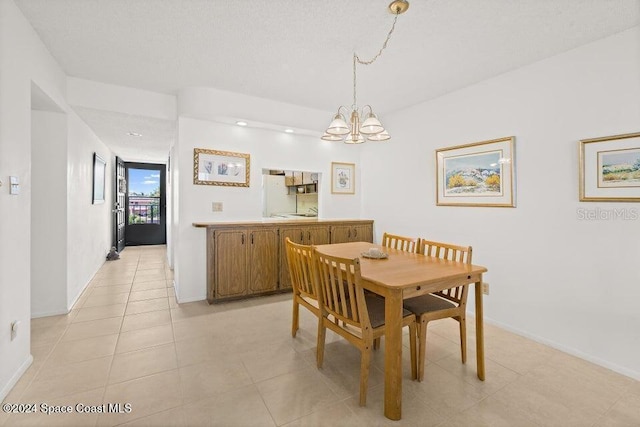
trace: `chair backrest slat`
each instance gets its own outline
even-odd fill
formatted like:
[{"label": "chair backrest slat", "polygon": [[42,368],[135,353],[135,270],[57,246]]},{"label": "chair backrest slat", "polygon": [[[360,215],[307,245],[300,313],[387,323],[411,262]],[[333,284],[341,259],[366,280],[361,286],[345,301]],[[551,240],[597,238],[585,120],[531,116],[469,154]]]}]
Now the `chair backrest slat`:
[{"label": "chair backrest slat", "polygon": [[[472,264],[472,246],[466,247],[420,239],[419,244],[418,253],[429,256],[457,262],[462,262],[468,264]],[[438,292],[436,292],[437,295],[461,305],[466,305],[468,286],[462,285],[456,287]]]},{"label": "chair backrest slat", "polygon": [[287,238],[285,242],[286,243],[287,257],[292,286],[302,297],[308,297],[318,300],[318,295],[313,282],[311,265],[312,253],[312,246],[297,244]]},{"label": "chair backrest slat", "polygon": [[324,315],[331,315],[336,319],[363,330],[371,330],[363,289],[361,285],[360,266],[359,259],[348,259],[330,256],[319,252],[314,247],[313,256],[314,280],[317,285],[319,295],[322,302],[321,309]]},{"label": "chair backrest slat", "polygon": [[382,246],[413,253],[416,252],[418,245],[418,239],[414,238],[396,235],[384,232],[382,240]]}]

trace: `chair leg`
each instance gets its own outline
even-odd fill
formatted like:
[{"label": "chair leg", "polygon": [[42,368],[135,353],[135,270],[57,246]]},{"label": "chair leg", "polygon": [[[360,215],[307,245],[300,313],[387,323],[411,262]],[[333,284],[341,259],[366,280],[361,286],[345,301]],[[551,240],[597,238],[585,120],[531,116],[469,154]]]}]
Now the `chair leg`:
[{"label": "chair leg", "polygon": [[378,350],[380,348],[381,338],[379,337],[377,338],[375,338],[373,342],[373,350]]},{"label": "chair leg", "polygon": [[326,329],[324,323],[324,317],[320,316],[318,325],[317,344],[317,367],[322,369],[323,361],[325,343]]},{"label": "chair leg", "polygon": [[409,325],[409,331],[410,329],[409,335],[410,339],[411,373],[412,380],[417,380],[417,357],[416,350],[417,328],[417,324],[413,323]]},{"label": "chair leg", "polygon": [[465,364],[467,359],[466,332],[466,317],[462,315],[459,319],[460,327],[460,333],[461,353],[462,363]]},{"label": "chair leg", "polygon": [[360,399],[359,406],[366,406],[367,391],[368,385],[368,380],[370,367],[372,346],[370,345],[365,345],[365,346],[361,353],[361,361],[360,384]]},{"label": "chair leg", "polygon": [[296,337],[296,334],[299,327],[299,304],[294,294],[293,300],[293,304],[292,323],[292,329],[291,333],[294,338]]},{"label": "chair leg", "polygon": [[426,353],[426,339],[427,327],[428,321],[421,319],[417,326],[418,328],[419,342],[418,346],[419,350],[418,365],[418,381],[423,381],[424,377],[424,369]]}]

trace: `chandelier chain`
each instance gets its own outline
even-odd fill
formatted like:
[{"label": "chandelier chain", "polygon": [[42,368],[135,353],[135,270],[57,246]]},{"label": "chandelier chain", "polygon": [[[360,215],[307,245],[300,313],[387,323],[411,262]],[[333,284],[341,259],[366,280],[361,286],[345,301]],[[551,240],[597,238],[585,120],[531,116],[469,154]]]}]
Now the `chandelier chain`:
[{"label": "chandelier chain", "polygon": [[396,12],[392,26],[382,46],[376,55],[372,59],[367,61],[361,60],[357,54],[354,54],[356,58],[358,63],[364,65],[369,65],[373,64],[387,47],[387,45],[394,31],[397,20],[399,15]]},{"label": "chandelier chain", "polygon": [[358,63],[362,65],[370,65],[374,63],[381,55],[383,51],[387,48],[388,43],[395,29],[396,23],[399,15],[400,14],[396,12],[391,28],[382,46],[376,55],[371,59],[367,61],[361,60],[359,56],[354,51],[353,60],[353,103],[352,107],[357,109],[357,103],[356,88],[357,84],[356,69],[356,64]]}]

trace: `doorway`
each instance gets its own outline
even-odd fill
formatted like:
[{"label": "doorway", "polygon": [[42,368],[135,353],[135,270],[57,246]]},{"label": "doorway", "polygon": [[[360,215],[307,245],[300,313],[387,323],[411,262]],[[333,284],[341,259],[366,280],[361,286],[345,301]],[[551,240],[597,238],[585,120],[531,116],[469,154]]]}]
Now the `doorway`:
[{"label": "doorway", "polygon": [[127,246],[166,244],[166,200],[165,177],[165,164],[158,164],[124,162],[126,191],[125,195],[126,217],[124,241]]}]

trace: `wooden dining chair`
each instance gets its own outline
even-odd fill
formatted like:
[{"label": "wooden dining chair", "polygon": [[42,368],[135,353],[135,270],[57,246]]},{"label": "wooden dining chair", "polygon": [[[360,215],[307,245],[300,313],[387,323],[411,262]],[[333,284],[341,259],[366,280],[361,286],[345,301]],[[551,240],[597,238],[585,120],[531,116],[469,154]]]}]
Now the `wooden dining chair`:
[{"label": "wooden dining chair", "polygon": [[312,277],[311,261],[312,257],[312,246],[303,245],[294,243],[287,237],[285,241],[286,245],[287,257],[292,286],[293,296],[292,336],[295,337],[299,326],[299,306],[302,305],[319,318],[320,312],[317,293]]},{"label": "wooden dining chair", "polygon": [[418,243],[419,239],[390,234],[385,232],[383,236],[381,245],[387,247],[413,253],[417,251]]},{"label": "wooden dining chair", "polygon": [[[461,354],[462,363],[466,363],[466,306],[469,284],[466,284],[431,294],[411,298],[404,300],[404,308],[415,314],[417,318],[418,347],[419,351],[418,360],[418,380],[422,381],[424,377],[424,368],[426,349],[426,335],[428,322],[439,319],[452,318],[459,321]],[[459,246],[420,239],[418,253],[446,260],[461,262],[471,265],[472,257],[472,247]]]},{"label": "wooden dining chair", "polygon": [[[347,340],[361,351],[360,384],[360,406],[365,406],[372,348],[374,339],[383,335],[385,327],[385,300],[373,296],[365,295],[361,282],[360,262],[358,258],[352,259],[334,257],[321,253],[314,247],[313,256],[314,280],[317,285],[321,314],[321,319],[319,323],[317,353],[317,365],[320,369],[323,364],[326,329],[330,329]],[[412,379],[416,379],[416,316],[404,309],[403,326],[410,326],[411,366]],[[329,316],[333,317],[337,322],[330,320]]]},{"label": "wooden dining chair", "polygon": [[[383,235],[381,246],[387,247],[408,252],[415,253],[418,247],[419,238],[408,237],[396,235],[385,232]],[[380,348],[380,338],[374,339],[374,349],[376,350]]]}]

